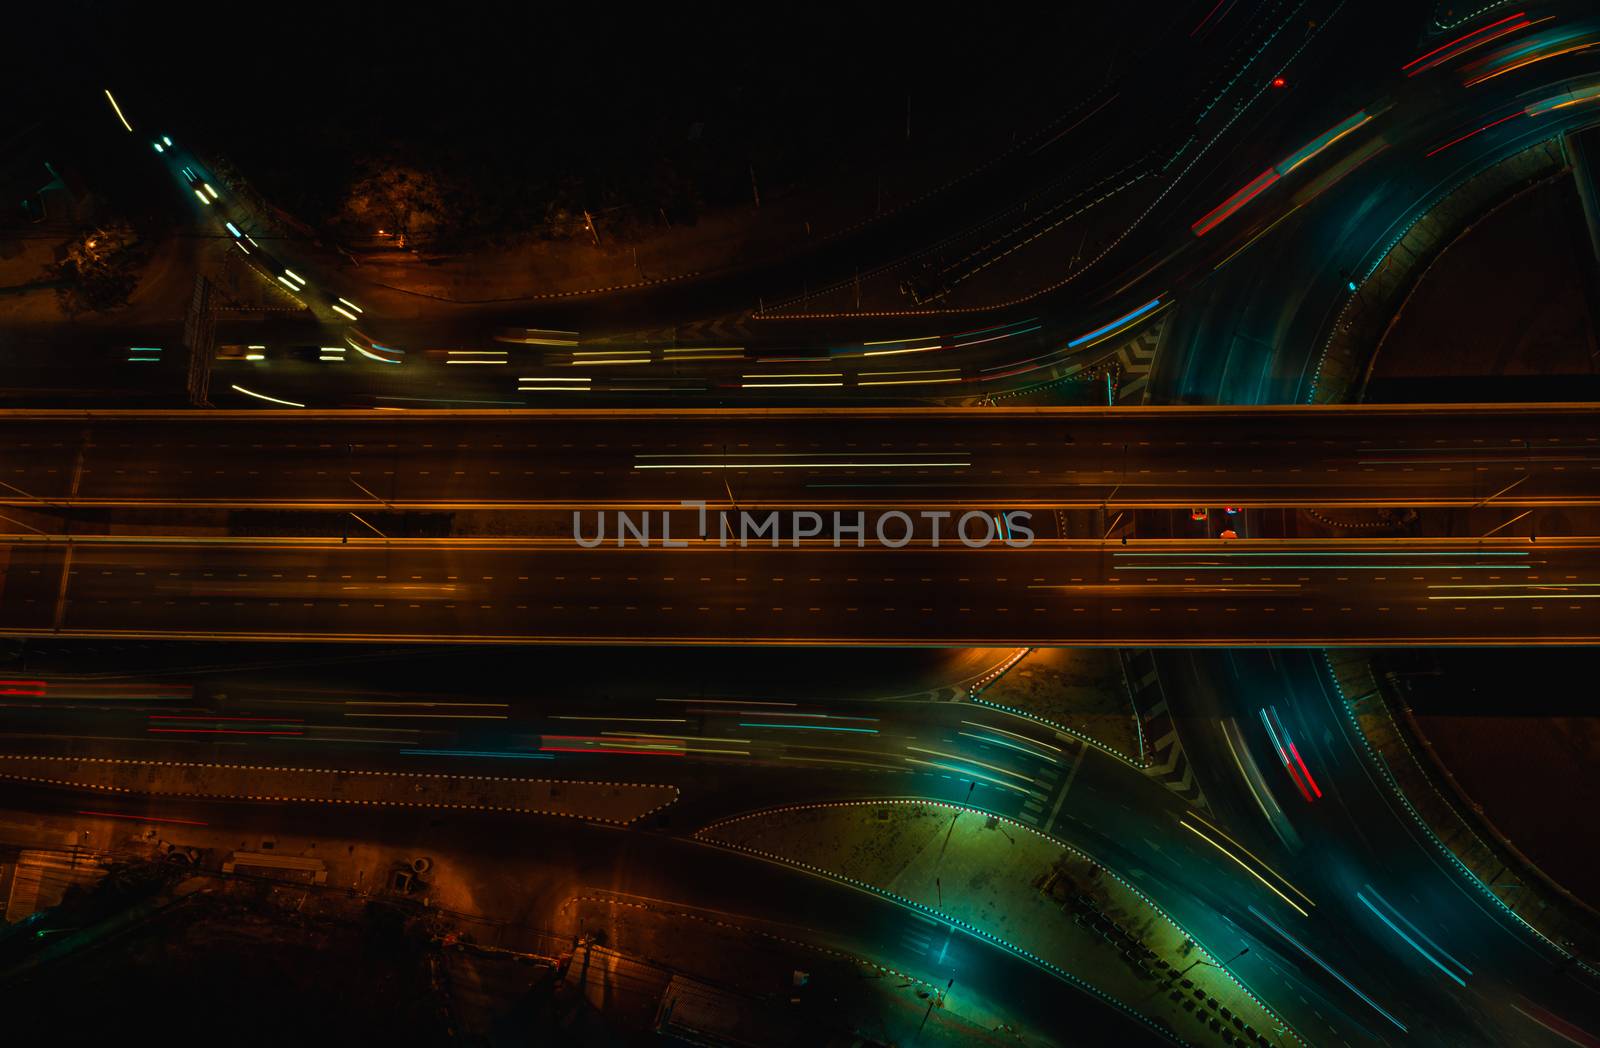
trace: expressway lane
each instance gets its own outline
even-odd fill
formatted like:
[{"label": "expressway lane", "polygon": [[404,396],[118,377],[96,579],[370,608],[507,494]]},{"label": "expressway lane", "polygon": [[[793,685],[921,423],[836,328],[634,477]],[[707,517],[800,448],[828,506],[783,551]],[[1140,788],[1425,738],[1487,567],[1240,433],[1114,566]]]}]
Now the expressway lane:
[{"label": "expressway lane", "polygon": [[[1542,1008],[1590,1030],[1600,1002],[1593,987],[1465,877],[1388,790],[1332,684],[1320,653],[1298,651],[1164,652],[1157,661],[1183,721],[1185,747],[1214,806],[1236,835],[1317,897],[1320,908],[1345,917],[1325,928],[1319,947],[1353,983],[1412,1022],[1411,1036],[1455,1044],[1534,1045],[1560,1043],[1528,1016]],[[1266,706],[1277,709],[1321,791],[1308,801],[1297,793],[1258,716]],[[1326,987],[1358,1011],[1364,1005],[1332,981]],[[1305,965],[1280,939],[1288,964]],[[1260,769],[1259,779],[1245,776],[1246,763]],[[1380,1027],[1388,1025],[1369,1010],[1366,1016]],[[1236,755],[1239,744],[1248,752],[1242,764]],[[1225,739],[1230,722],[1239,730]]]},{"label": "expressway lane", "polygon": [[861,504],[1181,508],[1198,505],[1284,506],[1567,505],[1600,505],[1600,408],[1593,405],[1414,405],[1398,407],[820,410],[507,413],[502,412],[314,413],[204,412],[0,413],[0,502],[13,506],[428,507],[675,505],[686,499],[778,506]]},{"label": "expressway lane", "polygon": [[587,550],[565,540],[477,540],[98,538],[73,540],[18,536],[1,545],[0,633],[197,638],[565,643],[575,642],[968,645],[1329,643],[1550,644],[1593,643],[1600,633],[1600,541],[1589,539],[1255,541],[1236,544],[1146,539],[1125,545],[1086,540],[1044,540],[1026,548],[945,546],[719,546],[709,540],[674,549],[604,546]]}]

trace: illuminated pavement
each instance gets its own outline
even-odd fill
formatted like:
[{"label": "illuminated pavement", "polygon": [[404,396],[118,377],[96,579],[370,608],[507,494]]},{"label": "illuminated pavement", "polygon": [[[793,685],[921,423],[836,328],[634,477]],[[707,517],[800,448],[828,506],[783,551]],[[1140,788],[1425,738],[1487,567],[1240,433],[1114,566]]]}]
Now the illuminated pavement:
[{"label": "illuminated pavement", "polygon": [[[304,763],[347,769],[546,775],[677,784],[685,796],[660,814],[658,828],[682,835],[722,816],[795,801],[910,796],[972,804],[1073,842],[1141,888],[1222,957],[1251,947],[1229,967],[1247,985],[1283,1011],[1311,1043],[1543,1044],[1545,1033],[1528,1015],[1548,1011],[1578,1022],[1595,1007],[1591,992],[1563,975],[1449,868],[1367,772],[1312,652],[1161,657],[1167,682],[1196,696],[1176,712],[1214,811],[1200,812],[1125,759],[1037,722],[971,702],[659,698],[655,701],[487,701],[442,706],[433,696],[310,695],[272,685],[235,689],[225,707],[127,686],[53,680],[39,699],[13,698],[1,744],[7,752],[115,753],[150,760]],[[950,955],[925,943],[922,920],[905,910],[860,924],[842,900],[857,894],[808,878],[806,910],[793,909],[789,873],[750,873],[745,859],[713,855],[649,832],[620,835],[551,827],[533,835],[493,832],[480,814],[455,820],[461,840],[490,832],[496,856],[516,855],[516,839],[571,857],[573,872],[613,888],[782,920],[807,911],[816,935],[918,973],[963,979],[991,953],[976,942]],[[1320,795],[1312,803],[1296,797],[1255,713],[1259,704],[1275,704]],[[254,819],[248,806],[165,797],[144,811],[229,825]],[[1393,906],[1428,937],[1424,947],[1468,985],[1441,974],[1357,898],[1357,891],[1378,907]],[[1024,1009],[1029,996],[986,981],[984,991]],[[1283,839],[1258,822],[1261,802],[1276,812]],[[1256,766],[1256,774],[1241,782],[1237,760]],[[20,790],[29,805],[60,803]],[[333,827],[346,816],[316,808]]]}]

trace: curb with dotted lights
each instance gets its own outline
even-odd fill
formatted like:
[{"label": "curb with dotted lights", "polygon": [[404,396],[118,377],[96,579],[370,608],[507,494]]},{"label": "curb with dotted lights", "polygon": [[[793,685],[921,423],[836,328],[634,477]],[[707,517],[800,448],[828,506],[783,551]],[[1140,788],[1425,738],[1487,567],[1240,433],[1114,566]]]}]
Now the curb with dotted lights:
[{"label": "curb with dotted lights", "polygon": [[172,761],[141,761],[132,759],[10,754],[0,754],[0,761],[48,761],[132,766],[320,774],[378,776],[403,780],[432,779],[468,782],[484,781],[608,787],[627,789],[671,790],[669,799],[626,820],[556,809],[468,803],[356,799],[328,797],[249,794],[226,794],[143,789],[0,771],[0,779],[133,795],[149,795],[181,798],[289,802],[357,806],[486,811],[547,815],[626,827],[677,802],[681,791],[674,785],[563,779],[527,779],[505,776],[476,776],[441,773],[400,773],[354,769],[331,769]]},{"label": "curb with dotted lights", "polygon": [[1143,771],[1152,765],[1148,761],[1141,763],[1080,731],[1030,712],[997,703],[973,695],[968,698],[972,703],[1027,719],[1048,727],[1062,734],[1068,735],[1120,761],[1137,770]]},{"label": "curb with dotted lights", "polygon": [[957,928],[1013,954],[1104,1001],[1138,1021],[1184,1044],[1189,1043],[1142,1013],[1053,962],[966,921],[948,915],[935,908],[867,882],[763,850],[719,840],[708,836],[721,827],[785,812],[827,809],[914,805],[982,816],[1039,838],[1064,851],[1097,866],[1141,900],[1164,921],[1194,943],[1206,962],[1224,974],[1234,985],[1277,1022],[1301,1046],[1309,1045],[1291,1025],[1229,970],[1218,962],[1217,956],[1138,888],[1100,861],[1077,848],[1017,820],[984,809],[941,801],[900,798],[896,799],[826,802],[785,805],[714,821],[692,834],[695,839],[795,868],[850,885]]},{"label": "curb with dotted lights", "polygon": [[1447,31],[1471,21],[1488,12],[1501,7],[1509,6],[1511,0],[1490,0],[1474,10],[1459,16],[1450,22],[1441,21],[1436,17],[1432,24],[1439,31]]},{"label": "curb with dotted lights", "polygon": [[[744,934],[753,934],[769,940],[844,960],[857,965],[891,975],[934,990],[943,990],[936,984],[891,967],[836,949],[780,935],[758,928],[751,928],[732,922],[674,909],[671,914],[676,918],[692,920]],[[651,912],[664,912],[660,908],[639,902],[625,900],[602,894],[591,894],[569,898],[568,903],[588,901]]]},{"label": "curb with dotted lights", "polygon": [[[1031,394],[1070,382],[1086,384],[1099,381],[1102,373],[1101,365],[1097,364],[1081,370],[1029,386],[1020,387],[1003,393],[987,394],[982,399],[982,403],[992,406],[1001,401]],[[1109,385],[1108,400],[1114,403],[1119,389],[1122,372],[1120,364],[1113,360],[1104,372]]]},{"label": "curb with dotted lights", "polygon": [[977,679],[968,689],[968,698],[974,698],[1036,649],[1029,647],[1024,647],[1018,649],[1004,661]]},{"label": "curb with dotted lights", "polygon": [[1496,163],[1456,182],[1448,189],[1434,197],[1424,208],[1420,209],[1406,226],[1388,242],[1364,274],[1352,278],[1358,285],[1346,300],[1326,337],[1309,385],[1305,403],[1312,404],[1322,380],[1322,371],[1336,335],[1354,321],[1345,319],[1360,301],[1359,290],[1384,263],[1413,228],[1440,207],[1452,196],[1499,165],[1539,147],[1560,140],[1558,136],[1531,146],[1524,147],[1499,159]]},{"label": "curb with dotted lights", "polygon": [[[1387,784],[1420,829],[1450,863],[1457,870],[1501,911],[1562,957],[1569,960],[1592,976],[1600,977],[1600,970],[1590,965],[1542,933],[1508,905],[1463,862],[1428,825],[1399,785],[1383,756],[1377,751],[1362,729],[1351,700],[1346,696],[1328,651],[1324,650],[1323,656],[1331,682],[1350,721],[1352,729]],[[1395,736],[1413,759],[1408,746],[1397,727]]]}]

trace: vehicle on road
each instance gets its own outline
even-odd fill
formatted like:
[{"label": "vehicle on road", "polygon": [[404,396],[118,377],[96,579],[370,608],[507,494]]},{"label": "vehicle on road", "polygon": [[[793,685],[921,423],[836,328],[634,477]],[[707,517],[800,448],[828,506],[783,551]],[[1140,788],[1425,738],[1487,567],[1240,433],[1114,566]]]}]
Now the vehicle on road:
[{"label": "vehicle on road", "polygon": [[209,206],[218,199],[219,193],[192,168],[185,167],[181,170],[187,184],[204,205]]},{"label": "vehicle on road", "polygon": [[324,302],[335,313],[351,321],[356,321],[365,310],[348,299],[331,293],[324,295]]},{"label": "vehicle on road", "polygon": [[572,347],[580,344],[581,336],[580,332],[530,328],[505,328],[497,331],[494,337],[496,341],[562,347]]},{"label": "vehicle on road", "polygon": [[344,337],[345,342],[360,355],[369,359],[388,364],[400,364],[405,351],[376,341],[358,329],[351,329]]}]

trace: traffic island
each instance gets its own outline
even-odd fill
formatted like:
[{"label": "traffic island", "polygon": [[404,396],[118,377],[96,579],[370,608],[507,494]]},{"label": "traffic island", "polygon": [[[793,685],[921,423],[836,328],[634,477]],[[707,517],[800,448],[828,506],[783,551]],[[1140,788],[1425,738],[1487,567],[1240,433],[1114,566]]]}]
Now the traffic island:
[{"label": "traffic island", "polygon": [[[925,1048],[983,1045],[1055,1045],[1059,1042],[992,1008],[978,994],[947,994],[944,980],[930,981],[833,946],[814,942],[812,930],[670,900],[589,887],[562,907],[574,935],[598,956],[621,954],[653,965],[660,980],[662,1015],[676,996],[683,1004],[670,1014],[685,1021],[694,994],[678,997],[666,983],[693,983],[693,992],[728,1004],[704,1017],[715,1022],[692,1024],[707,1036],[720,1033],[730,1043],[788,1044],[857,1043],[916,1045]],[[615,987],[636,982],[611,975]],[[768,1007],[753,1011],[753,1002],[762,1002]]]},{"label": "traffic island", "polygon": [[424,773],[405,774],[376,771],[194,762],[0,754],[0,780],[83,790],[112,795],[309,804],[333,804],[558,816],[625,826],[676,801],[679,792],[675,785]]},{"label": "traffic island", "polygon": [[1267,1046],[1301,1042],[1275,1013],[1238,981],[1224,965],[1140,891],[1080,851],[1020,823],[971,808],[939,802],[890,800],[792,806],[753,813],[711,824],[696,833],[696,838],[833,878],[880,895],[1021,956],[1108,1004],[1188,1043]]},{"label": "traffic island", "polygon": [[1564,177],[1568,168],[1559,138],[1552,138],[1524,149],[1460,182],[1416,213],[1417,218],[1389,243],[1382,256],[1366,270],[1348,275],[1349,294],[1324,344],[1306,402],[1320,404],[1359,399],[1376,353],[1414,290],[1448,246],[1499,205],[1544,181]]},{"label": "traffic island", "polygon": [[987,686],[972,692],[985,704],[1015,711],[1089,740],[1133,763],[1142,750],[1139,725],[1135,722],[1125,683],[1121,659],[1116,649],[1064,648],[1030,649]]}]

